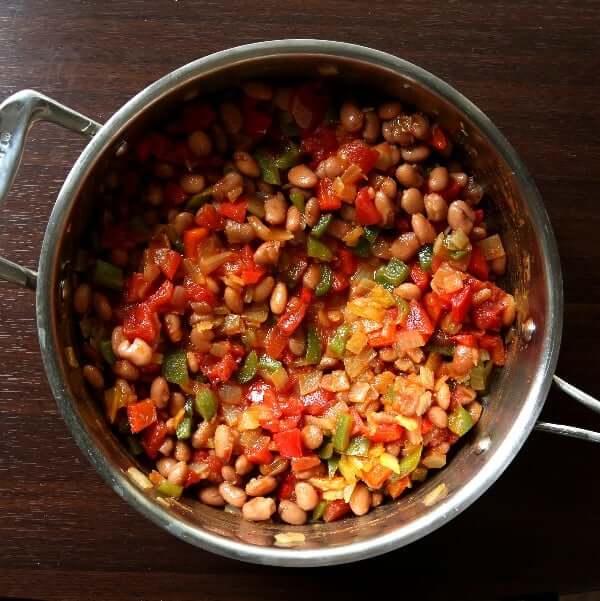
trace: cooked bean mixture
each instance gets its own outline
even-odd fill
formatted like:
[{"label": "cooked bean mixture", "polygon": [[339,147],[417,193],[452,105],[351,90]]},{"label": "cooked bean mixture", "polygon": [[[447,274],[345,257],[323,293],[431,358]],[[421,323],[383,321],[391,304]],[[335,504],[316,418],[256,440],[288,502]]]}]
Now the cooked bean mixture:
[{"label": "cooked bean mixture", "polygon": [[484,189],[461,164],[446,131],[434,120],[391,99],[374,106],[337,99],[320,81],[279,88],[260,82],[250,82],[218,99],[186,102],[178,113],[154,128],[121,156],[100,193],[102,211],[89,237],[91,247],[78,255],[73,306],[80,319],[85,378],[112,425],[142,462],[150,462],[149,477],[159,497],[194,496],[207,505],[225,508],[253,521],[276,519],[292,525],[364,514],[387,500],[396,499],[445,464],[451,447],[479,421],[483,408],[477,397],[485,392],[493,367],[505,364],[505,336],[515,317],[515,299],[494,283],[507,267],[502,241],[480,207]]}]

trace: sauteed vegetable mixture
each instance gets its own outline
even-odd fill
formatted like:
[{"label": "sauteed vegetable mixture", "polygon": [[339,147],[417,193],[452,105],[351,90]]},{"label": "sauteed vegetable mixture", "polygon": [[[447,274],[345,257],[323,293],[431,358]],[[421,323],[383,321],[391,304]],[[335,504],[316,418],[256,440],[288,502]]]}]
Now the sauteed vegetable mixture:
[{"label": "sauteed vegetable mixture", "polygon": [[80,317],[85,378],[103,406],[107,419],[127,441],[132,452],[153,462],[149,478],[160,496],[194,495],[207,504],[239,512],[246,520],[280,519],[291,525],[363,514],[389,499],[396,499],[445,464],[451,447],[478,422],[483,410],[477,396],[485,391],[492,368],[505,364],[504,333],[515,319],[515,299],[493,282],[507,267],[500,235],[491,232],[479,204],[484,190],[456,159],[447,132],[431,118],[391,100],[369,107],[347,99],[339,103],[320,81],[275,89],[263,82],[250,82],[216,101],[190,100],[172,118],[157,126],[124,154],[101,192],[102,213],[89,247],[78,256],[73,304]]}]

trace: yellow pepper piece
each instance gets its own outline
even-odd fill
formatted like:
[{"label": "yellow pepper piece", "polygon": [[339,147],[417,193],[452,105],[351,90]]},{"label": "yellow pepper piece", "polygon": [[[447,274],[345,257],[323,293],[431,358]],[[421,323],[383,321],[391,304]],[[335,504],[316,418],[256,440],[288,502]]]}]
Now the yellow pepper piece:
[{"label": "yellow pepper piece", "polygon": [[380,464],[387,468],[392,470],[394,473],[398,474],[400,471],[399,463],[397,458],[389,453],[383,453],[379,458]]}]

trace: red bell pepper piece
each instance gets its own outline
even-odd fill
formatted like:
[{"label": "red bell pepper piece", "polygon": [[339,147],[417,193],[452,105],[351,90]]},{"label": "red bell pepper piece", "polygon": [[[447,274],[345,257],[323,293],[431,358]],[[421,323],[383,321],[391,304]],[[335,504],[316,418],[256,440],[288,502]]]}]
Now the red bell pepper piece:
[{"label": "red bell pepper piece", "polygon": [[421,290],[423,292],[428,289],[429,285],[430,278],[430,274],[422,269],[419,263],[414,262],[411,266],[410,271],[410,278]]},{"label": "red bell pepper piece", "polygon": [[270,464],[273,460],[272,454],[268,449],[271,439],[267,436],[261,436],[252,446],[244,449],[244,453],[250,462],[256,464]]},{"label": "red bell pepper piece", "polygon": [[379,424],[373,433],[367,432],[366,436],[374,442],[380,442],[385,443],[399,441],[404,438],[404,431],[399,424]]},{"label": "red bell pepper piece", "polygon": [[307,310],[307,304],[303,302],[299,297],[292,297],[288,302],[285,310],[283,314],[279,319],[277,324],[278,329],[286,336],[291,336],[300,325],[304,318]]},{"label": "red bell pepper piece", "polygon": [[314,292],[309,288],[303,287],[301,290],[300,295],[299,297],[301,302],[306,305],[309,305],[312,301]]},{"label": "red bell pepper piece", "polygon": [[185,489],[199,482],[203,479],[203,475],[197,472],[192,469],[189,469],[186,475],[183,486]]},{"label": "red bell pepper piece", "polygon": [[296,476],[291,472],[286,475],[279,488],[278,493],[278,498],[281,500],[295,500],[295,494]]},{"label": "red bell pepper piece", "polygon": [[489,299],[480,304],[472,309],[471,314],[472,320],[475,326],[482,330],[492,330],[499,331],[502,326],[502,316],[504,309],[504,305],[501,299],[501,290],[499,293],[498,289],[493,289],[493,296]]},{"label": "red bell pepper piece", "polygon": [[304,154],[311,155],[313,159],[311,163],[311,167],[316,167],[318,163],[336,153],[338,147],[338,143],[335,131],[333,128],[326,126],[319,126],[313,133],[303,138],[301,142],[301,149]]},{"label": "red bell pepper piece", "polygon": [[336,255],[339,268],[343,274],[347,276],[351,276],[355,273],[358,264],[356,256],[348,249],[344,247],[339,247],[336,251]]},{"label": "red bell pepper piece", "polygon": [[396,342],[397,334],[397,328],[395,323],[387,323],[381,330],[377,332],[368,339],[368,345],[372,348],[378,348],[390,346]]},{"label": "red bell pepper piece", "polygon": [[357,139],[342,145],[338,151],[338,156],[349,163],[358,165],[364,174],[368,174],[374,167],[379,157],[378,151],[370,147],[361,140]]},{"label": "red bell pepper piece", "polygon": [[423,301],[425,305],[428,314],[434,325],[438,323],[443,313],[451,308],[451,304],[436,293],[432,291],[425,294]]},{"label": "red bell pepper piece", "polygon": [[188,299],[193,302],[205,302],[214,307],[218,301],[215,294],[205,286],[194,282],[191,278],[187,277],[184,280],[184,287],[186,291]]},{"label": "red bell pepper piece", "polygon": [[452,294],[450,301],[452,306],[451,313],[451,319],[454,324],[462,324],[464,321],[471,307],[472,299],[474,291],[472,286],[469,282],[458,291]]},{"label": "red bell pepper piece", "polygon": [[208,236],[209,230],[205,227],[199,227],[184,231],[183,236],[184,250],[184,254],[186,258],[196,259],[198,254],[198,244]]},{"label": "red bell pepper piece", "polygon": [[403,476],[405,477],[396,480],[390,481],[386,487],[386,491],[392,499],[398,498],[410,485],[411,481],[409,476]]},{"label": "red bell pepper piece", "polygon": [[302,396],[301,399],[306,414],[316,416],[320,416],[334,403],[335,397],[334,393],[319,388],[315,391],[307,395]]},{"label": "red bell pepper piece", "polygon": [[371,196],[372,188],[365,186],[358,191],[355,201],[356,215],[357,221],[362,225],[373,225],[381,221],[381,216],[375,205],[373,197]]},{"label": "red bell pepper piece", "polygon": [[271,125],[272,119],[270,114],[257,109],[257,100],[248,96],[244,96],[242,103],[243,131],[255,141],[265,135]]},{"label": "red bell pepper piece", "polygon": [[173,296],[174,290],[174,285],[166,279],[155,292],[148,297],[145,303],[152,311],[159,311],[168,306]]},{"label": "red bell pepper piece", "polygon": [[221,230],[224,226],[224,221],[222,215],[219,214],[213,204],[204,204],[198,211],[195,217],[195,222],[200,226],[206,228],[211,231]]},{"label": "red bell pepper piece", "polygon": [[177,184],[173,182],[169,182],[165,187],[164,192],[164,197],[165,201],[168,206],[177,206],[183,204],[186,200],[188,196],[182,188]]},{"label": "red bell pepper piece", "polygon": [[147,455],[151,459],[155,459],[167,435],[167,428],[165,423],[161,421],[156,421],[145,429],[142,436],[141,443]]},{"label": "red bell pepper piece", "polygon": [[446,188],[438,192],[447,202],[451,202],[459,197],[463,189],[463,187],[456,181],[452,179]]},{"label": "red bell pepper piece", "polygon": [[475,215],[474,224],[475,226],[479,225],[483,222],[484,216],[484,210],[482,209],[477,209],[474,211]]},{"label": "red bell pepper piece", "polygon": [[295,458],[303,456],[303,449],[301,433],[298,427],[287,431],[274,434],[273,439],[280,453],[280,455],[286,458]]},{"label": "red bell pepper piece", "polygon": [[429,142],[432,147],[441,152],[445,151],[448,147],[448,140],[445,133],[439,125],[433,124],[431,131],[431,137]]},{"label": "red bell pepper piece", "polygon": [[434,255],[432,259],[431,266],[431,274],[435,274],[443,262],[443,258],[439,255]]},{"label": "red bell pepper piece", "polygon": [[215,363],[211,365],[200,362],[200,369],[213,385],[218,383],[227,382],[231,377],[233,373],[237,368],[237,362],[231,353],[227,353]]},{"label": "red bell pepper piece", "polygon": [[506,360],[506,352],[504,344],[501,337],[499,335],[485,334],[479,338],[479,346],[483,349],[487,350],[490,354],[491,359],[495,365],[501,366],[505,364]]},{"label": "red bell pepper piece", "polygon": [[351,435],[355,435],[364,433],[366,431],[366,427],[362,418],[354,406],[350,406],[349,411],[351,416],[353,420],[353,426],[351,431]]},{"label": "red bell pepper piece", "polygon": [[480,248],[476,246],[473,246],[467,271],[479,279],[484,281],[488,279],[489,275],[489,266]]},{"label": "red bell pepper piece", "polygon": [[258,379],[247,387],[245,395],[245,400],[250,403],[255,404],[264,404],[270,406],[275,406],[277,395],[273,386],[261,379]]},{"label": "red bell pepper piece", "polygon": [[379,489],[389,477],[393,474],[392,470],[378,463],[373,466],[371,470],[363,474],[363,479],[368,486],[373,489]]},{"label": "red bell pepper piece", "polygon": [[172,281],[181,263],[181,256],[178,252],[165,248],[160,248],[150,250],[152,260],[161,270],[165,277]]},{"label": "red bell pepper piece", "polygon": [[457,344],[474,348],[478,347],[476,337],[472,334],[459,334],[452,337],[452,340]]},{"label": "red bell pepper piece", "polygon": [[430,432],[433,428],[433,424],[427,417],[423,417],[421,423],[421,434],[426,434]]},{"label": "red bell pepper piece", "polygon": [[335,521],[341,518],[350,512],[350,505],[341,499],[337,499],[328,503],[323,514],[323,520],[326,522],[330,522]]},{"label": "red bell pepper piece", "polygon": [[216,114],[210,105],[204,103],[199,104],[189,104],[184,107],[182,116],[183,126],[187,133],[192,133],[198,130],[203,130],[210,126],[216,119]]},{"label": "red bell pepper piece", "polygon": [[255,266],[255,267],[247,269],[242,270],[241,277],[246,285],[256,284],[263,278],[266,272],[265,268],[261,266]]},{"label": "red bell pepper piece", "polygon": [[302,402],[299,397],[295,395],[290,395],[292,396],[280,398],[278,402],[281,413],[284,417],[294,417],[301,416],[304,411],[304,406]]},{"label": "red bell pepper piece", "polygon": [[282,332],[278,325],[274,325],[268,330],[264,341],[266,354],[275,359],[279,359],[287,346],[289,337]]},{"label": "red bell pepper piece", "polygon": [[123,334],[130,340],[136,338],[140,338],[149,343],[153,343],[158,335],[160,324],[157,314],[145,302],[140,302],[126,311],[123,323]]},{"label": "red bell pepper piece", "polygon": [[125,289],[125,302],[130,303],[136,302],[144,299],[150,287],[150,282],[146,281],[142,273],[134,272],[128,279]]},{"label": "red bell pepper piece", "polygon": [[300,129],[311,131],[324,120],[330,101],[329,96],[325,94],[323,88],[319,84],[311,83],[307,83],[298,87],[293,91],[290,103],[290,111]]},{"label": "red bell pepper piece", "polygon": [[151,399],[147,399],[127,406],[127,413],[130,429],[133,434],[138,433],[157,421],[156,407]]},{"label": "red bell pepper piece", "polygon": [[333,186],[333,182],[331,178],[325,177],[319,181],[317,197],[318,198],[319,206],[322,211],[338,210],[342,205],[342,200],[334,193]]},{"label": "red bell pepper piece", "polygon": [[408,330],[415,330],[421,333],[426,340],[433,334],[434,328],[428,314],[420,303],[415,300],[411,300],[409,312],[406,321],[406,326]]},{"label": "red bell pepper piece", "polygon": [[224,202],[220,204],[219,209],[220,214],[239,223],[243,223],[245,221],[248,203],[247,199],[242,197],[235,202]]},{"label": "red bell pepper piece", "polygon": [[332,282],[332,292],[337,293],[342,292],[348,288],[350,284],[349,280],[347,276],[340,272],[334,272]]},{"label": "red bell pepper piece", "polygon": [[293,458],[291,463],[292,471],[296,473],[306,471],[315,467],[319,465],[321,462],[320,458],[316,454],[312,454],[297,458]]}]

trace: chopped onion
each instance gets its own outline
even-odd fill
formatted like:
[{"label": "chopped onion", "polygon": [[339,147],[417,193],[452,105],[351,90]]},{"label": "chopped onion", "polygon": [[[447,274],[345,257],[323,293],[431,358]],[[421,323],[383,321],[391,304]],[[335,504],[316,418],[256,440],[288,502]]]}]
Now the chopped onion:
[{"label": "chopped onion", "polygon": [[299,376],[299,389],[301,395],[307,395],[311,393],[316,391],[319,387],[321,380],[322,376],[322,372],[318,370],[314,370],[307,373],[304,373]]},{"label": "chopped onion", "polygon": [[506,255],[500,236],[497,233],[478,242],[477,245],[482,252],[486,260],[491,260],[503,257]]},{"label": "chopped onion", "polygon": [[362,227],[358,226],[351,229],[343,238],[344,243],[349,246],[355,246],[358,242],[364,232]]},{"label": "chopped onion", "polygon": [[348,400],[353,403],[360,403],[365,402],[370,389],[370,385],[365,382],[355,382],[351,387],[349,391]]},{"label": "chopped onion", "polygon": [[229,341],[220,341],[212,344],[209,351],[211,355],[221,358],[225,356],[229,351]]},{"label": "chopped onion", "polygon": [[248,216],[248,222],[253,228],[257,236],[264,241],[285,241],[290,240],[294,237],[293,233],[281,228],[268,228],[257,216]]},{"label": "chopped onion", "polygon": [[341,176],[341,179],[344,184],[353,184],[357,182],[361,178],[363,174],[361,168],[355,164],[351,164],[343,173]]},{"label": "chopped onion", "polygon": [[428,507],[432,506],[436,503],[443,499],[448,495],[448,491],[447,487],[445,483],[442,483],[437,486],[429,493],[425,497],[423,500],[423,504]]},{"label": "chopped onion", "polygon": [[422,460],[422,464],[427,468],[432,469],[438,469],[444,467],[446,464],[446,455],[438,453],[431,453]]},{"label": "chopped onion", "polygon": [[350,384],[348,376],[344,370],[336,370],[328,374],[324,375],[321,381],[321,388],[322,388],[331,392],[344,392],[350,390]]},{"label": "chopped onion", "polygon": [[242,388],[240,385],[231,383],[226,383],[221,385],[218,389],[218,393],[220,397],[223,402],[232,405],[236,405],[240,404],[242,395]]},{"label": "chopped onion", "polygon": [[206,275],[211,273],[224,264],[228,260],[231,255],[231,252],[227,251],[226,252],[220,253],[210,256],[203,255],[199,260],[199,266],[202,273]]},{"label": "chopped onion", "polygon": [[262,323],[266,321],[269,313],[268,308],[266,303],[254,303],[247,308],[242,315],[246,320],[258,323]]},{"label": "chopped onion", "polygon": [[222,411],[223,417],[228,426],[232,427],[236,425],[240,419],[241,413],[240,408],[233,405],[223,404],[222,407]]},{"label": "chopped onion", "polygon": [[397,335],[396,342],[394,346],[397,350],[402,352],[407,350],[421,347],[425,345],[425,341],[421,333],[415,330],[402,330]]},{"label": "chopped onion", "polygon": [[463,282],[464,274],[454,269],[446,263],[443,263],[432,278],[431,285],[432,290],[438,294],[442,295],[446,294],[450,294],[462,288]]},{"label": "chopped onion", "polygon": [[343,358],[345,369],[349,377],[354,379],[366,370],[377,355],[373,349],[368,348],[359,354],[353,357],[349,357]]},{"label": "chopped onion", "polygon": [[327,229],[327,234],[332,236],[335,238],[342,240],[345,238],[352,229],[351,224],[341,219],[332,219]]}]

